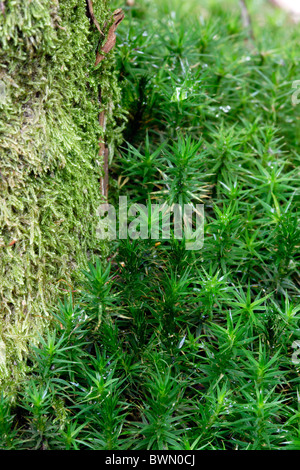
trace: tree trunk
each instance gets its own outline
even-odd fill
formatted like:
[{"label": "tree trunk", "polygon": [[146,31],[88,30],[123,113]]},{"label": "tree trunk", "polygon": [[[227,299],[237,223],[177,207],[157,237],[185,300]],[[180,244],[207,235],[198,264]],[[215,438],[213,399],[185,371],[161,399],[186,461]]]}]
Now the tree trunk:
[{"label": "tree trunk", "polygon": [[[114,73],[113,51],[95,68],[96,51],[102,36],[89,13],[88,3],[84,0],[6,0],[0,2],[0,180],[0,299],[0,365],[2,378],[8,379],[7,374],[14,380],[22,371],[22,355],[26,354],[28,342],[33,340],[51,317],[51,309],[59,295],[69,290],[77,270],[85,266],[87,257],[103,254],[106,245],[99,245],[96,235],[98,205],[103,201],[100,186],[102,166],[99,144],[103,138],[111,152],[115,143],[120,140],[121,131],[118,124],[123,121],[122,110],[115,106],[119,99],[119,92]],[[110,24],[112,14],[105,0],[93,1],[93,11],[99,25]],[[104,109],[106,120],[105,136],[99,122],[99,115]]]}]

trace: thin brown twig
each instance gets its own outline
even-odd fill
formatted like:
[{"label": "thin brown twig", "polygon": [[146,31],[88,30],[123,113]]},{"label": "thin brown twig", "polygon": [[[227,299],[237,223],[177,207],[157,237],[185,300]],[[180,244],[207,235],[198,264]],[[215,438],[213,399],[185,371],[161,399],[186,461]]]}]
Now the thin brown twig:
[{"label": "thin brown twig", "polygon": [[251,47],[254,48],[255,38],[253,30],[251,18],[246,4],[245,0],[240,0],[239,3],[240,4],[242,21],[244,27],[247,32],[249,37],[251,40]]},{"label": "thin brown twig", "polygon": [[[99,125],[102,130],[102,136],[99,141],[99,155],[103,164],[103,175],[100,179],[100,188],[102,196],[107,199],[108,195],[108,166],[109,154],[108,149],[105,144],[106,118],[105,109],[99,113]],[[98,49],[101,43],[101,37],[99,39],[96,51],[95,67],[104,59],[106,54],[113,48],[116,42],[116,37],[115,32],[120,22],[123,20],[124,16],[122,9],[118,9],[113,12],[113,22],[108,31],[106,40],[99,53]],[[104,35],[94,13],[92,0],[86,0],[87,8],[87,14],[103,37]],[[101,89],[101,85],[99,88],[99,105],[101,106],[102,102]],[[106,29],[107,25],[105,21],[103,28]]]},{"label": "thin brown twig", "polygon": [[95,64],[96,67],[105,57],[106,56],[102,54],[107,54],[115,45],[116,41],[116,37],[115,32],[118,26],[123,19],[124,17],[124,13],[122,9],[118,9],[114,11],[113,16],[113,23],[109,29],[107,36],[107,40],[101,48],[101,52],[97,52]]},{"label": "thin brown twig", "polygon": [[101,29],[99,24],[95,16],[93,8],[93,4],[92,0],[87,0],[87,4],[89,15],[93,22],[96,27],[100,33],[104,36],[104,34]]},{"label": "thin brown twig", "polygon": [[[104,109],[99,115],[99,124],[103,132],[103,136],[99,142],[99,155],[103,163],[103,175],[100,179],[100,188],[102,196],[107,200],[108,196],[108,170],[109,152],[107,146],[106,148],[104,137],[106,129],[106,115]],[[102,47],[99,53],[97,49],[96,55],[95,66],[96,66],[105,58],[105,54],[109,52],[114,46],[116,42],[116,37],[115,32],[118,25],[123,20],[124,16],[122,9],[119,9],[113,12],[113,23],[109,29],[106,42]],[[100,107],[102,102],[101,91],[101,87],[99,90],[99,101]]]}]

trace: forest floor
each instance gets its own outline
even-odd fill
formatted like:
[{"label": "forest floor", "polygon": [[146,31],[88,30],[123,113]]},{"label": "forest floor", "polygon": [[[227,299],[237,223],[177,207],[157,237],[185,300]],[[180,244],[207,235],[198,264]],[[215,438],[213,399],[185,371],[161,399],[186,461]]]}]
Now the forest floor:
[{"label": "forest floor", "polygon": [[[123,107],[128,112],[123,144],[118,150],[109,171],[109,203],[120,213],[120,197],[128,198],[128,226],[116,220],[116,236],[110,241],[111,253],[105,263],[90,264],[83,283],[54,309],[54,321],[38,347],[33,348],[28,361],[29,372],[15,400],[3,395],[0,401],[0,441],[2,448],[33,449],[105,449],[250,450],[300,448],[299,374],[300,370],[299,287],[299,139],[300,97],[299,29],[281,11],[259,1],[250,2],[245,15],[237,2],[208,2],[150,1],[144,0],[125,7],[125,18],[118,27],[115,54]],[[151,206],[191,208],[201,229],[194,237],[182,226],[183,234],[180,238],[172,218],[170,224],[151,238],[149,213]]]}]

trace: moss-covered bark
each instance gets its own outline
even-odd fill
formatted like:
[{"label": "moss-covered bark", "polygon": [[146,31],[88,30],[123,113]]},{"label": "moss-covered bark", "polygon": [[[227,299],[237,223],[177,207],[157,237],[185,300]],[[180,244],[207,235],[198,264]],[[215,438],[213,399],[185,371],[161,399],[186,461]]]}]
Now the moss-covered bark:
[{"label": "moss-covered bark", "polygon": [[[95,235],[97,223],[96,209],[101,201],[99,179],[101,175],[101,162],[98,155],[101,130],[98,119],[101,110],[106,109],[107,123],[106,140],[111,150],[120,137],[122,113],[118,105],[119,93],[113,70],[112,52],[94,69],[95,53],[100,34],[87,16],[86,0],[6,0],[1,2],[0,18],[0,127],[1,131],[0,146],[0,260],[0,363],[2,380],[16,379],[22,373],[24,365],[21,359],[27,349],[29,340],[33,340],[51,314],[51,306],[62,290],[67,287],[61,280],[71,283],[73,271],[85,265],[88,255],[100,253],[102,249]],[[108,1],[94,0],[94,11],[100,25],[111,18]],[[101,105],[98,97],[101,88]]]}]

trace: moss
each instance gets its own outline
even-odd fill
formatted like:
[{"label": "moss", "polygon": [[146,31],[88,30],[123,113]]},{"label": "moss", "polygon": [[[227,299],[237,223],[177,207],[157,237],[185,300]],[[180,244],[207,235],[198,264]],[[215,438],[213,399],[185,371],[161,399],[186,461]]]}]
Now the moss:
[{"label": "moss", "polygon": [[[112,154],[115,143],[120,141],[123,117],[119,102],[119,91],[114,73],[113,52],[95,70],[94,63],[99,33],[88,17],[85,0],[5,0],[4,14],[0,16],[0,58],[0,130],[0,178],[0,297],[1,383],[15,382],[24,372],[25,364],[22,360],[27,351],[29,342],[37,339],[38,333],[51,318],[51,306],[64,289],[75,280],[74,270],[83,267],[91,256],[101,255],[106,246],[100,245],[95,235],[97,223],[96,209],[101,201],[99,178],[102,172],[98,154],[99,139],[103,137],[98,119],[100,110],[106,109],[107,119],[106,139]],[[94,0],[94,10],[100,26],[112,16],[106,0]],[[100,88],[102,103],[98,103]]]}]

